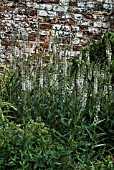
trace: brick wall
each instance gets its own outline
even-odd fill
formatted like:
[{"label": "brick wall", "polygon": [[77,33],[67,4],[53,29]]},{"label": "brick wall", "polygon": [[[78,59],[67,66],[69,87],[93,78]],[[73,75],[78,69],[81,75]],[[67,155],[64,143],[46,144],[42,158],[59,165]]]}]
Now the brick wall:
[{"label": "brick wall", "polygon": [[[64,46],[66,50],[66,55],[73,57],[78,56],[82,47],[91,37],[98,38],[98,33],[102,31],[105,32],[110,29],[114,29],[113,17],[114,10],[113,5],[113,0],[4,0],[0,2],[0,61],[3,62],[9,61],[14,55],[19,57],[21,52],[21,57],[24,53],[33,57],[38,54],[38,50],[42,50],[45,51],[46,55],[49,56],[51,52],[55,50],[55,49],[58,44],[61,46],[60,55],[64,55]],[[55,41],[55,35],[58,39],[58,41]]]}]

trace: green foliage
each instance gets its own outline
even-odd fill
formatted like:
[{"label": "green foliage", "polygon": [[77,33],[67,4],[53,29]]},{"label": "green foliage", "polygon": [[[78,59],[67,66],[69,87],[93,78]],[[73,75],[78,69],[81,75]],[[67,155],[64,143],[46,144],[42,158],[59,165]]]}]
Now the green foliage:
[{"label": "green foliage", "polygon": [[[106,66],[104,71],[105,73],[105,79],[99,78],[98,80],[99,84],[98,89],[98,93],[93,93],[94,84],[94,80],[90,71],[92,69],[97,72],[101,68],[99,61],[94,57],[98,57],[98,52],[101,47],[106,47],[100,39],[100,42],[91,42],[90,46],[84,48],[84,55],[89,47],[91,48],[91,63],[90,65],[83,54],[81,62],[80,59],[74,60],[72,74],[77,78],[75,73],[78,73],[78,69],[82,67],[81,71],[87,80],[88,85],[87,96],[87,100],[85,106],[83,106],[82,100],[82,92],[77,88],[71,90],[73,81],[72,79],[66,76],[62,76],[60,73],[62,65],[57,65],[60,69],[56,71],[56,67],[49,64],[45,67],[45,73],[44,86],[40,86],[38,77],[39,77],[38,67],[35,71],[36,75],[36,79],[34,80],[30,72],[26,70],[29,63],[33,61],[29,61],[20,64],[20,69],[9,68],[9,69],[2,65],[2,71],[0,75],[0,169],[3,170],[16,170],[29,170],[33,169],[40,170],[82,170],[113,170],[114,168],[113,156],[114,152],[114,115],[113,117],[114,109],[114,96],[110,88],[110,76],[109,72],[111,68],[110,65],[105,62]],[[31,89],[27,88],[23,90],[22,83],[28,76],[33,83]],[[58,87],[56,83],[51,85],[49,84],[55,71],[57,74],[57,79]],[[105,50],[103,49],[99,52],[102,62],[106,56],[104,56]],[[105,84],[107,88],[107,93],[104,93],[103,88]],[[25,74],[23,77],[22,70],[25,69]],[[100,109],[96,108],[100,102]],[[38,60],[40,60],[38,55]],[[82,90],[84,91],[85,87]]]},{"label": "green foliage", "polygon": [[4,124],[0,127],[0,169],[36,169],[50,167],[54,167],[54,161],[52,166],[50,158],[52,155],[54,160],[54,154],[56,154],[53,150],[54,147],[48,131],[49,131],[42,122],[40,118],[38,118],[34,121],[30,119],[27,123],[24,119],[22,124],[15,124],[14,122],[10,121],[1,122]]}]

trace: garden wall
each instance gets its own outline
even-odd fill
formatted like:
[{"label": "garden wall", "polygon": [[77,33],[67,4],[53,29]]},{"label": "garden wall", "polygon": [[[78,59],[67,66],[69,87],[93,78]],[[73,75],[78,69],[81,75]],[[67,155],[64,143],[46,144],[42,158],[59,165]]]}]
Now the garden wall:
[{"label": "garden wall", "polygon": [[[43,53],[44,53],[49,57],[52,51],[56,51],[56,47],[59,43],[60,52],[60,56],[64,55],[64,47],[66,50],[66,55],[72,57],[79,56],[80,50],[85,43],[92,37],[97,40],[98,36],[98,32],[105,32],[108,30],[114,30],[113,17],[113,0],[53,0],[4,0],[0,2],[0,62],[11,62],[8,60],[15,56],[17,57],[22,56],[26,56],[23,54],[29,55],[35,59],[37,53],[43,49]],[[57,38],[55,41],[55,37]]]}]

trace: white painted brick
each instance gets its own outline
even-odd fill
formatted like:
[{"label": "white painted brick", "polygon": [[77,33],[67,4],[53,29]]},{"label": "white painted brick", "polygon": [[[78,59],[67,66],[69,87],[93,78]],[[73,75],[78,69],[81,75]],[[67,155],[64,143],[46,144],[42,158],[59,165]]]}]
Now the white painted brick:
[{"label": "white painted brick", "polygon": [[33,31],[32,28],[28,27],[29,28],[26,28],[27,33],[31,33]]},{"label": "white painted brick", "polygon": [[89,41],[87,40],[81,39],[80,42],[83,46],[85,44]]},{"label": "white painted brick", "polygon": [[96,27],[100,28],[102,26],[102,22],[98,21],[96,22],[94,22],[94,27]]},{"label": "white painted brick", "polygon": [[99,31],[99,29],[97,28],[92,27],[88,27],[88,31],[91,33],[98,33]]},{"label": "white painted brick", "polygon": [[79,1],[77,4],[78,7],[84,8],[85,6],[85,2]]},{"label": "white painted brick", "polygon": [[90,21],[87,21],[85,22],[81,20],[82,21],[78,21],[77,24],[77,25],[84,26],[90,26]]},{"label": "white painted brick", "polygon": [[81,38],[83,35],[83,33],[81,32],[77,32],[76,35],[77,38]]},{"label": "white painted brick", "polygon": [[9,8],[11,6],[13,6],[13,2],[9,2],[8,4]]},{"label": "white painted brick", "polygon": [[93,15],[93,19],[95,19],[95,20],[99,18],[100,17],[94,14]]},{"label": "white painted brick", "polygon": [[95,6],[93,2],[87,2],[86,7],[87,8],[94,8]]},{"label": "white painted brick", "polygon": [[72,26],[71,29],[72,27],[72,31],[77,31],[75,32],[79,31],[80,28],[77,26]]},{"label": "white painted brick", "polygon": [[34,17],[32,20],[32,23],[33,21],[35,25],[37,22],[37,18]]},{"label": "white painted brick", "polygon": [[13,17],[13,20],[16,21],[20,21],[20,18],[18,17]]},{"label": "white painted brick", "polygon": [[90,21],[83,22],[82,20],[81,26],[90,26]]},{"label": "white painted brick", "polygon": [[69,57],[75,56],[80,54],[80,51],[75,51],[71,50],[71,51],[66,50],[66,54],[64,51],[60,51],[60,56],[65,56],[63,55],[71,56]]},{"label": "white painted brick", "polygon": [[60,0],[60,5],[68,5],[69,1],[70,0]]},{"label": "white painted brick", "polygon": [[58,24],[54,24],[52,28],[52,29],[56,30],[60,30],[62,26],[63,25]]},{"label": "white painted brick", "polygon": [[51,33],[52,36],[57,36],[57,37],[61,36],[62,37],[67,36],[72,34],[70,32],[60,31],[62,30],[58,31],[52,30]]},{"label": "white painted brick", "polygon": [[71,29],[71,27],[70,26],[66,26],[58,24],[54,24],[52,28],[52,29],[57,30],[66,31],[70,31]]},{"label": "white painted brick", "polygon": [[48,31],[42,31],[41,29],[40,34],[41,35],[50,35],[50,32]]},{"label": "white painted brick", "polygon": [[81,20],[82,18],[82,14],[74,14],[74,18],[77,20]]},{"label": "white painted brick", "polygon": [[64,36],[66,36],[70,34],[69,32],[61,31],[59,31],[59,35]]},{"label": "white painted brick", "polygon": [[102,22],[102,27],[104,28],[108,28],[109,27],[109,23],[104,22],[103,24]]},{"label": "white painted brick", "polygon": [[14,8],[16,9],[13,11],[13,14],[18,14],[18,8]]},{"label": "white painted brick", "polygon": [[68,6],[54,6],[53,9],[54,11],[61,12],[66,12],[68,10]]},{"label": "white painted brick", "polygon": [[73,40],[72,41],[73,45],[77,45],[81,42],[80,41],[79,39],[75,39]]},{"label": "white painted brick", "polygon": [[29,2],[26,2],[26,6],[31,7],[33,7],[33,4]]},{"label": "white painted brick", "polygon": [[22,20],[22,19],[27,17],[24,15],[16,15],[12,18],[19,18],[16,20],[20,19],[18,20]]},{"label": "white painted brick", "polygon": [[47,11],[41,10],[39,11],[38,12],[38,16],[48,16]]},{"label": "white painted brick", "polygon": [[105,0],[97,0],[97,2],[103,2]]},{"label": "white painted brick", "polygon": [[69,32],[63,31],[63,34],[61,35],[66,36],[72,34]]},{"label": "white painted brick", "polygon": [[7,13],[5,13],[4,16],[6,20],[10,20],[12,17],[12,15]]},{"label": "white painted brick", "polygon": [[112,4],[107,4],[109,3],[105,4],[107,3],[103,4],[103,8],[106,9],[112,9]]},{"label": "white painted brick", "polygon": [[80,15],[81,13],[82,12],[84,8],[76,7],[72,7],[74,8],[69,8],[73,11],[71,12],[75,14],[76,13],[78,12],[76,12],[77,10]]},{"label": "white painted brick", "polygon": [[69,19],[67,18],[71,18],[71,15],[66,13],[63,15],[62,14],[62,18]]},{"label": "white painted brick", "polygon": [[113,3],[113,0],[105,0],[105,3]]},{"label": "white painted brick", "polygon": [[34,7],[37,9],[44,10],[46,9],[46,4],[36,4]]},{"label": "white painted brick", "polygon": [[107,20],[106,17],[105,17],[102,15],[95,15],[94,13],[93,18],[94,20],[101,21],[106,21]]},{"label": "white painted brick", "polygon": [[0,32],[0,38],[3,39],[5,38],[4,32]]},{"label": "white painted brick", "polygon": [[[1,54],[1,61],[4,61],[2,60],[6,58],[4,54]],[[1,49],[0,48],[0,50],[1,50]]]},{"label": "white painted brick", "polygon": [[42,10],[52,10],[53,6],[48,4],[36,4],[34,7],[34,8]]},{"label": "white painted brick", "polygon": [[0,40],[0,49],[4,49],[3,48],[1,44],[1,38]]},{"label": "white painted brick", "polygon": [[38,15],[44,17],[42,16],[46,17],[44,16],[55,17],[56,16],[56,12],[47,11],[43,10],[39,10],[38,13]]},{"label": "white painted brick", "polygon": [[70,30],[71,32],[71,27],[69,26],[63,26],[62,25],[61,30],[69,32]]}]

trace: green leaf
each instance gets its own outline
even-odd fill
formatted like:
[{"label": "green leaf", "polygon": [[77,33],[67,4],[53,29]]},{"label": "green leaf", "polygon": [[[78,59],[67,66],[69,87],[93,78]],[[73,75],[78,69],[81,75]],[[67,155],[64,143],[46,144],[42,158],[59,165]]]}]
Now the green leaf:
[{"label": "green leaf", "polygon": [[105,144],[98,144],[94,146],[91,148],[103,147],[107,145]]}]

